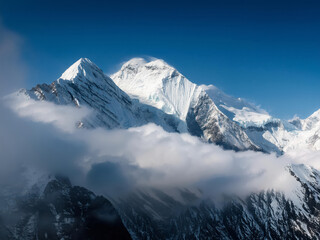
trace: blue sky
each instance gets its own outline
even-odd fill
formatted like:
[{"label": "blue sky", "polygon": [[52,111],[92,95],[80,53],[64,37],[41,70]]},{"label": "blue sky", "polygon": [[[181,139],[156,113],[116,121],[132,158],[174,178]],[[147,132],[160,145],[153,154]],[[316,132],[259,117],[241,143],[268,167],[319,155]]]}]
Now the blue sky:
[{"label": "blue sky", "polygon": [[100,3],[103,1],[18,1],[0,1],[0,17],[7,28],[19,34],[24,41],[22,56],[28,67],[28,87],[44,82],[51,82],[60,76],[65,69],[80,57],[88,57],[107,73],[111,73],[118,69],[122,62],[137,56],[151,56],[163,59],[175,67],[193,82],[200,84],[213,84],[231,95],[248,99],[260,105],[276,117],[290,118],[295,114],[301,117],[306,117],[320,108],[320,4],[315,1],[266,1],[262,0],[248,1],[201,1],[117,1]]}]

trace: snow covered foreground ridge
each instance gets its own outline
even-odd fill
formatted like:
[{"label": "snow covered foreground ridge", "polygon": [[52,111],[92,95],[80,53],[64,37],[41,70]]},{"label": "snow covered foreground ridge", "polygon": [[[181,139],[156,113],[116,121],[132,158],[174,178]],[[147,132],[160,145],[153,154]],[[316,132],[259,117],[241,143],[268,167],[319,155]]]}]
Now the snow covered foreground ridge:
[{"label": "snow covered foreground ridge", "polygon": [[38,85],[30,90],[19,91],[25,96],[36,100],[44,100],[63,105],[73,105],[77,107],[86,106],[95,113],[84,119],[79,119],[79,126],[89,128],[104,127],[109,129],[116,128],[127,128],[139,126],[152,122],[163,127],[166,131],[173,132],[188,133],[200,137],[205,141],[220,145],[228,149],[243,150],[260,150],[280,154],[298,147],[316,150],[320,148],[319,134],[320,130],[319,118],[313,115],[305,120],[297,119],[289,122],[276,119],[260,108],[242,99],[231,97],[212,85],[207,86],[203,85],[199,86],[190,81],[174,68],[162,60],[156,58],[151,61],[141,58],[135,58],[123,64],[120,70],[109,78],[93,63],[89,59],[81,58],[65,71],[60,78],[49,85],[45,84]]}]

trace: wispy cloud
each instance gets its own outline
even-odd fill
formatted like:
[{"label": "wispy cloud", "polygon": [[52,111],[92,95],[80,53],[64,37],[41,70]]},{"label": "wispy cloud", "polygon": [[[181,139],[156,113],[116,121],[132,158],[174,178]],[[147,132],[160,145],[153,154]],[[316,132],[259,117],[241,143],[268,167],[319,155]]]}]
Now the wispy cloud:
[{"label": "wispy cloud", "polygon": [[38,101],[31,99],[22,93],[15,92],[15,93],[8,95],[4,97],[5,103],[9,104],[11,109],[19,116],[28,118],[36,122],[50,123],[62,131],[67,132],[72,132],[76,130],[76,127],[82,119],[89,115],[91,111],[87,107],[76,108],[68,106],[62,105],[55,105],[54,103],[43,101]]},{"label": "wispy cloud", "polygon": [[[81,182],[94,190],[111,195],[118,189],[129,189],[139,187],[156,187],[160,188],[173,187],[199,187],[206,190],[206,193],[213,195],[222,193],[243,195],[249,193],[269,189],[276,189],[280,191],[290,191],[296,186],[293,177],[284,169],[288,164],[299,162],[292,156],[286,156],[278,158],[274,155],[269,155],[250,151],[237,153],[233,151],[226,151],[216,145],[204,143],[197,138],[187,134],[169,133],[165,131],[160,127],[153,124],[149,124],[141,127],[126,129],[108,130],[99,128],[91,130],[83,129],[71,130],[82,115],[77,108],[69,106],[59,106],[51,103],[29,100],[32,104],[22,101],[14,103],[14,108],[20,116],[31,119],[41,125],[46,126],[50,129],[52,124],[60,130],[54,133],[60,135],[59,139],[64,141],[68,140],[70,144],[74,142],[82,146],[81,150],[73,149],[78,155],[77,160],[71,157],[72,164],[65,165],[72,167],[66,172],[81,172]],[[60,157],[50,151],[50,158],[54,163],[54,158],[58,157],[67,163],[70,157],[62,154],[69,148],[69,144],[59,144],[60,148],[55,149],[61,153]]]},{"label": "wispy cloud", "polygon": [[0,95],[7,94],[18,88],[24,87],[24,82],[26,78],[26,64],[22,61],[21,47],[23,44],[23,39],[17,34],[11,31],[5,27],[2,23],[0,18],[0,80]]}]

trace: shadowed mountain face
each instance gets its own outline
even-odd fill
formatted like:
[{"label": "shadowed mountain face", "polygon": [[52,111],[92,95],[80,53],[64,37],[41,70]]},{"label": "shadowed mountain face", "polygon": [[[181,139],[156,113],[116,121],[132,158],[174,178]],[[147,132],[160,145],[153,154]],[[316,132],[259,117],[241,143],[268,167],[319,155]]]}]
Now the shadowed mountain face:
[{"label": "shadowed mountain face", "polygon": [[0,223],[0,233],[1,239],[23,239],[27,240],[36,239],[72,239],[76,240],[81,239],[90,239],[94,240],[103,239],[131,239],[130,235],[123,224],[117,212],[111,203],[106,198],[99,196],[82,187],[72,186],[67,178],[59,177],[48,182],[42,194],[35,189],[30,190],[26,195],[17,199],[11,199],[17,203],[10,209],[2,213],[2,220]]},{"label": "shadowed mountain face", "polygon": [[[8,207],[1,210],[0,221],[0,239],[24,239],[28,240],[37,239],[132,239],[211,239],[318,239],[320,224],[320,172],[304,165],[293,165],[287,168],[296,183],[296,187],[292,190],[293,196],[289,197],[279,192],[272,190],[253,193],[246,197],[242,198],[235,196],[224,196],[223,201],[218,203],[202,197],[202,192],[197,189],[180,189],[162,190],[153,188],[149,189],[141,189],[119,199],[113,199],[112,205],[106,198],[99,196],[82,187],[72,186],[67,178],[59,177],[49,181],[42,190],[34,186],[23,196],[9,199],[9,203],[5,203]],[[117,206],[118,213],[113,206]]]},{"label": "shadowed mountain face", "polygon": [[211,200],[204,200],[199,192],[185,189],[178,189],[169,192],[152,189],[135,193],[126,199],[115,203],[118,207],[125,224],[132,234],[134,239],[204,239],[208,240],[215,239],[262,239],[319,239],[320,223],[319,219],[320,213],[320,172],[312,168],[301,165],[292,165],[287,169],[297,183],[293,198],[289,198],[282,193],[271,190],[251,194],[243,199],[236,196],[225,196],[222,203],[218,204]]}]

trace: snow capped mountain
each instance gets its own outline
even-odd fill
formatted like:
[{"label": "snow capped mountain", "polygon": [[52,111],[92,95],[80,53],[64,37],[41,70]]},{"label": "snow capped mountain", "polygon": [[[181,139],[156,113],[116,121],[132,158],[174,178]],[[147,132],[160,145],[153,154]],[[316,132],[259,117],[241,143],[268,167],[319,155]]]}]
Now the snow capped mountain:
[{"label": "snow capped mountain", "polygon": [[243,128],[250,139],[256,146],[258,146],[266,152],[274,152],[280,155],[284,151],[285,147],[288,143],[295,135],[292,131],[296,128],[289,123],[272,117],[264,110],[240,98],[235,98],[226,94],[222,91],[213,85],[201,85],[220,110],[222,112],[230,119],[237,123]]},{"label": "snow capped mountain", "polygon": [[194,103],[202,92],[201,88],[187,79],[175,69],[162,60],[158,59],[148,62],[145,60],[140,58],[136,58],[130,60],[121,67],[120,71],[112,75],[111,77],[120,88],[133,97],[139,98],[143,102],[158,108],[169,114],[173,114],[185,121],[190,105],[194,104]]},{"label": "snow capped mountain", "polygon": [[168,131],[176,131],[179,120],[174,117],[164,113],[155,108],[148,105],[142,104],[135,100],[133,100],[124,92],[92,62],[89,59],[81,58],[66,70],[61,77],[49,85],[45,84],[38,85],[30,90],[20,90],[19,95],[37,100],[48,101],[63,105],[72,105],[76,107],[86,106],[94,112],[89,117],[79,122],[79,126],[90,128],[103,127],[110,129],[115,128],[126,128],[143,125],[149,122],[153,122],[161,126]]},{"label": "snow capped mountain", "polygon": [[228,95],[213,85],[201,85],[201,86],[215,103],[221,112],[222,112],[230,119],[238,123],[243,127],[254,126],[260,126],[268,122],[272,117],[264,110],[240,98],[235,98]]},{"label": "snow capped mountain", "polygon": [[265,123],[260,126],[249,126],[245,128],[246,133],[253,142],[268,152],[275,152],[279,154],[285,152],[308,149],[311,150],[320,150],[320,110],[318,110],[308,118],[304,119],[295,118],[288,121],[272,118]]},{"label": "snow capped mountain", "polygon": [[242,99],[231,97],[212,85],[196,85],[163,60],[155,59],[148,61],[142,58],[134,58],[123,64],[120,70],[114,74],[110,78],[103,73],[101,69],[88,59],[81,58],[66,70],[59,79],[50,84],[40,84],[30,90],[21,90],[18,95],[37,100],[47,101],[63,105],[71,105],[75,107],[85,106],[94,112],[85,119],[79,119],[78,126],[89,128],[104,127],[109,129],[116,128],[127,128],[139,126],[152,122],[163,127],[166,131],[192,134],[201,138],[205,141],[220,145],[228,149],[243,150],[253,149],[268,152],[275,152],[279,154],[300,148],[306,148],[316,150],[320,149],[320,110],[316,112],[306,119],[294,119],[289,122],[274,118],[262,109]]},{"label": "snow capped mountain", "polygon": [[319,127],[320,117],[320,110],[318,110],[315,112],[307,118],[305,119],[300,120],[301,124],[300,129],[305,131],[313,129]]},{"label": "snow capped mountain", "polygon": [[[302,140],[301,136],[299,136],[299,127],[302,131],[302,124],[311,126],[313,123],[308,120],[308,123],[303,120],[297,119],[290,121],[281,120],[273,117],[264,110],[240,98],[235,98],[226,94],[215,86],[211,85],[207,86],[205,85],[201,85],[219,108],[228,118],[239,124],[245,131],[251,141],[265,151],[270,153],[274,152],[280,155],[284,152],[297,147],[297,145],[307,142],[307,140]],[[317,117],[313,117],[314,121],[316,121]],[[295,142],[294,139],[298,139]]]},{"label": "snow capped mountain", "polygon": [[87,119],[86,126],[90,127],[103,126],[110,128],[121,126],[125,126],[129,127],[136,120],[133,113],[132,108],[133,103],[129,97],[115,85],[113,81],[104,74],[101,69],[100,69],[88,59],[81,58],[71,66],[62,74],[60,78],[49,85],[45,84],[39,85],[29,91],[24,92],[33,99],[51,101],[57,104],[72,105],[79,107],[82,105],[86,105],[95,110],[96,118]]},{"label": "snow capped mountain", "polygon": [[165,112],[165,113],[174,115],[182,121],[178,128],[180,132],[188,132],[194,135],[201,137],[206,141],[218,144],[228,148],[240,150],[251,149],[259,149],[254,145],[240,126],[236,124],[220,111],[212,100],[203,89],[203,88],[191,82],[184,76],[174,68],[162,60],[158,59],[150,61],[140,58],[134,58],[124,64],[119,71],[111,76],[111,77],[118,86],[132,97],[144,103],[155,107]]},{"label": "snow capped mountain", "polygon": [[285,148],[286,151],[289,151],[299,149],[303,149],[320,150],[320,110],[316,111],[312,115],[305,119],[302,119],[296,118],[290,121],[291,123],[292,124],[296,126],[298,130],[297,130],[295,135],[293,136],[288,144]]},{"label": "snow capped mountain", "polygon": [[293,150],[307,148],[305,149],[320,150],[320,109],[306,119],[302,119],[296,118],[289,121],[281,120],[273,117],[264,110],[242,99],[229,96],[213,85],[201,85],[218,107],[228,118],[234,121],[244,128],[245,132],[253,143],[268,152],[275,152],[278,154]]},{"label": "snow capped mountain", "polygon": [[264,110],[242,99],[229,96],[213,85],[208,86],[204,85],[199,86],[191,82],[174,68],[162,60],[156,59],[151,61],[141,58],[134,58],[124,64],[119,71],[110,76],[118,86],[132,97],[144,103],[155,107],[167,113],[177,116],[186,125],[180,124],[178,129],[182,132],[187,131],[192,134],[203,138],[207,141],[216,143],[230,148],[230,142],[234,149],[262,149],[267,152],[275,152],[278,154],[282,154],[289,142],[296,134],[296,128],[293,124],[272,117]]},{"label": "snow capped mountain", "polygon": [[113,75],[114,81],[108,77],[93,63],[89,59],[83,58],[77,61],[64,72],[61,77],[49,85],[45,84],[38,85],[30,90],[21,90],[18,94],[26,98],[43,101],[48,101],[58,104],[79,107],[84,106],[92,110],[92,114],[84,119],[79,119],[78,126],[89,128],[104,127],[109,129],[118,128],[129,128],[143,125],[151,122],[161,126],[167,131],[185,133],[190,133],[201,138],[205,141],[217,144],[229,149],[239,150],[260,149],[248,137],[241,127],[222,113],[203,89],[187,79],[175,69],[163,61],[158,59],[148,62],[143,59],[133,59],[123,65],[121,69],[117,74]]}]

